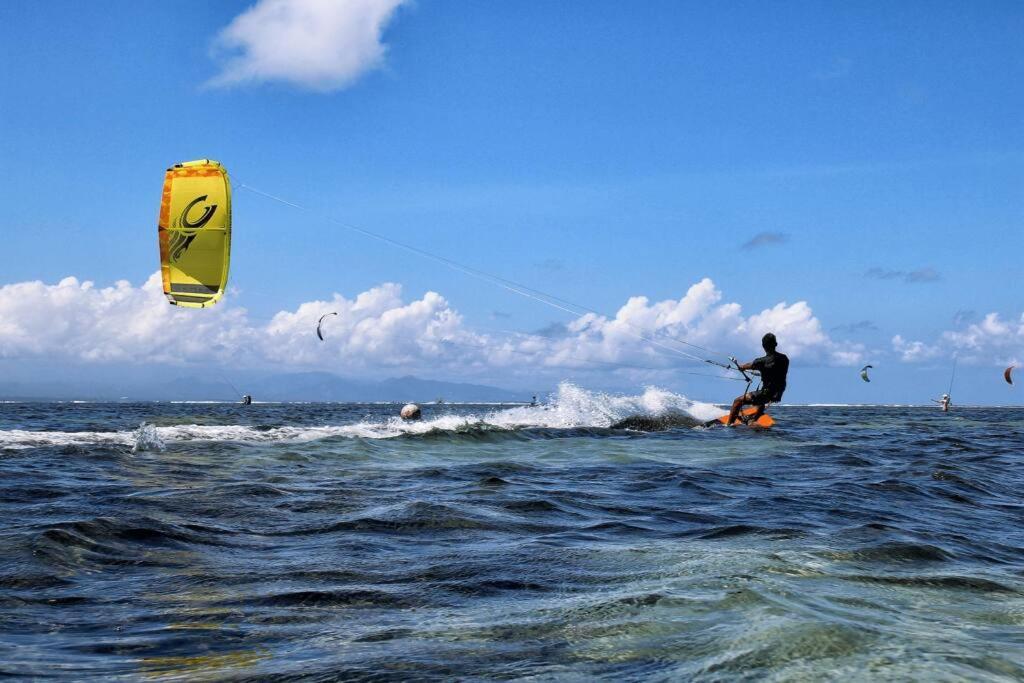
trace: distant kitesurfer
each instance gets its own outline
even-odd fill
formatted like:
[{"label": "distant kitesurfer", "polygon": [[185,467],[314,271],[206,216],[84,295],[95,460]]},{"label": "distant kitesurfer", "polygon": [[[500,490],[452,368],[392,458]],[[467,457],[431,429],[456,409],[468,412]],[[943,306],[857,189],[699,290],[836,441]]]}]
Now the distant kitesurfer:
[{"label": "distant kitesurfer", "polygon": [[247,394],[242,397],[242,399],[241,403],[244,405],[251,405],[252,403],[252,396]]},{"label": "distant kitesurfer", "polygon": [[763,336],[762,343],[765,355],[739,367],[742,371],[751,370],[759,372],[761,377],[761,385],[759,389],[736,398],[732,404],[727,424],[731,425],[736,419],[743,405],[754,405],[758,410],[748,419],[756,420],[763,414],[768,403],[780,401],[785,390],[789,363],[788,357],[776,351],[777,343],[775,335],[770,332]]},{"label": "distant kitesurfer", "polygon": [[939,404],[942,411],[947,413],[951,404],[951,398],[949,394],[943,394],[941,399],[930,399],[934,402]]},{"label": "distant kitesurfer", "polygon": [[533,406],[537,406],[537,399],[536,395],[533,395],[530,405]]}]

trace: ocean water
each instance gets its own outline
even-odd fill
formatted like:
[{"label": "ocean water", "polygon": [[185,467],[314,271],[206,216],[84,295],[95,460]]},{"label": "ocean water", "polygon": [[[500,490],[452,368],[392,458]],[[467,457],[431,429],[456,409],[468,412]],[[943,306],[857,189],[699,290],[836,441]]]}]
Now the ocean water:
[{"label": "ocean water", "polygon": [[182,680],[262,679],[433,680],[443,679],[642,680],[1019,680],[1024,678],[1024,408],[958,408],[950,414],[916,407],[779,407],[775,430],[675,427],[651,434],[609,427],[627,417],[686,413],[701,421],[718,410],[654,388],[634,397],[610,397],[565,384],[544,406],[426,405],[422,423],[402,424],[395,405],[319,404],[0,404],[0,676]]}]

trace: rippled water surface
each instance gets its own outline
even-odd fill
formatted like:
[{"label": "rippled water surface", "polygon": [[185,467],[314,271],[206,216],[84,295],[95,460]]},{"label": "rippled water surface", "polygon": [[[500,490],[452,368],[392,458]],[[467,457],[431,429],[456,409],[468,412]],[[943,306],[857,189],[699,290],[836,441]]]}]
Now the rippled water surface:
[{"label": "rippled water surface", "polygon": [[608,428],[628,415],[682,412],[707,420],[716,409],[658,392],[618,400],[565,386],[547,407],[425,405],[425,421],[412,426],[395,421],[395,405],[0,404],[0,675],[196,679],[291,677],[391,680],[479,678],[718,680],[739,678],[1009,680],[1024,676],[1024,409],[964,408],[948,414],[925,408],[777,408],[775,430],[675,428],[653,434]]}]

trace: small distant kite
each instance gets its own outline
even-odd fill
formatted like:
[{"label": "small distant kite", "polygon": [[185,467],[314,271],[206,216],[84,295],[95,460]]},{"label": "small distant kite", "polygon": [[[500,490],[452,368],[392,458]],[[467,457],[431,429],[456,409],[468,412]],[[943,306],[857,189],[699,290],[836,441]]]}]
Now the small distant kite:
[{"label": "small distant kite", "polygon": [[322,325],[325,318],[331,315],[338,316],[337,312],[331,312],[325,314],[321,316],[318,322],[316,330],[316,334],[321,341],[324,341],[324,338],[322,334]]},{"label": "small distant kite", "polygon": [[860,375],[861,379],[865,382],[870,382],[867,370],[874,367],[871,365],[865,365],[860,371]]},{"label": "small distant kite", "polygon": [[1013,385],[1012,372],[1016,366],[1012,365],[1005,369],[1003,375],[1005,380],[1008,384]]}]

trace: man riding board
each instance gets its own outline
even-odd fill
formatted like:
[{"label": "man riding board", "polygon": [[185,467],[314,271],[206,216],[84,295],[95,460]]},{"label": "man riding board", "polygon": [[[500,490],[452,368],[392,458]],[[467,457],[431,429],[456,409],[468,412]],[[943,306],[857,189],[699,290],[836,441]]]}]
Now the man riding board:
[{"label": "man riding board", "polygon": [[761,377],[761,388],[738,397],[733,402],[726,425],[732,425],[736,420],[742,407],[747,404],[757,406],[756,412],[748,419],[755,420],[764,414],[765,408],[768,403],[780,401],[785,390],[789,363],[788,357],[776,351],[777,343],[775,335],[770,332],[763,336],[762,343],[765,355],[749,363],[737,366],[742,371],[752,370],[759,372]]}]

